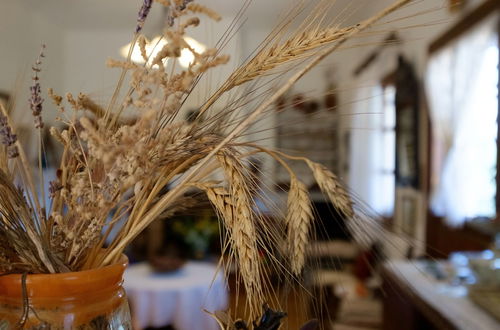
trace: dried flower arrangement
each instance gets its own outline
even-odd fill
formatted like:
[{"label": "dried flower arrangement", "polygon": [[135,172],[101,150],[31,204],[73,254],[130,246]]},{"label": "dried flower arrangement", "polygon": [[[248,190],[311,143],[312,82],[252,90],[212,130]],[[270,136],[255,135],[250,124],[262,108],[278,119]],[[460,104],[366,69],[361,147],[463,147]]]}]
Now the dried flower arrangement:
[{"label": "dried flower arrangement", "polygon": [[[304,74],[350,39],[387,15],[408,4],[412,0],[400,0],[370,19],[350,27],[321,26],[321,18],[333,1],[321,0],[300,27],[292,28],[292,18],[305,8],[299,4],[268,37],[254,56],[237,68],[212,96],[200,105],[200,112],[192,123],[181,119],[179,114],[186,99],[206,72],[228,62],[229,57],[221,52],[224,39],[215,47],[198,54],[184,39],[185,31],[200,24],[199,14],[218,21],[218,13],[190,0],[155,0],[168,8],[168,23],[163,38],[168,41],[153,58],[147,52],[148,41],[141,32],[154,0],[144,0],[139,13],[133,43],[140,47],[145,65],[133,63],[129,57],[126,61],[109,60],[108,67],[121,69],[121,75],[114,94],[106,106],[100,106],[85,94],[61,96],[49,88],[48,95],[59,110],[64,129],[50,128],[51,135],[64,146],[56,180],[50,183],[51,208],[47,211],[40,201],[36,182],[22,147],[16,137],[5,109],[1,107],[0,130],[3,145],[0,150],[0,273],[56,273],[97,268],[116,262],[128,244],[155,219],[182,210],[186,202],[185,193],[193,189],[204,192],[220,217],[227,234],[224,247],[237,267],[247,295],[247,305],[253,320],[259,313],[267,292],[271,290],[266,280],[266,269],[260,264],[258,252],[270,240],[280,247],[274,266],[293,277],[300,277],[305,263],[305,253],[313,218],[313,210],[306,186],[289,166],[288,161],[301,161],[307,164],[319,186],[338,211],[355,223],[362,220],[346,189],[341,185],[336,175],[320,164],[241,140],[242,134],[257,120]],[[290,173],[287,215],[282,224],[268,224],[254,212],[251,192],[254,185],[247,160],[259,152],[272,157]],[[248,115],[240,111],[256,94],[245,94],[215,110],[228,92],[274,74],[282,74],[285,68],[293,73],[287,80],[268,93]],[[43,150],[41,139],[43,100],[38,76],[44,55],[42,51],[35,63],[30,105],[39,135],[40,170],[39,185],[44,186],[41,162]],[[194,56],[194,60],[185,71],[175,65],[175,60],[186,47]],[[125,217],[125,221],[109,245],[105,244],[116,224]],[[213,180],[211,175],[221,170],[225,178],[219,182]],[[132,111],[136,114],[133,120],[127,120],[123,114]],[[275,324],[264,329],[278,329],[280,316]],[[234,328],[234,324],[221,324],[225,328]]]}]

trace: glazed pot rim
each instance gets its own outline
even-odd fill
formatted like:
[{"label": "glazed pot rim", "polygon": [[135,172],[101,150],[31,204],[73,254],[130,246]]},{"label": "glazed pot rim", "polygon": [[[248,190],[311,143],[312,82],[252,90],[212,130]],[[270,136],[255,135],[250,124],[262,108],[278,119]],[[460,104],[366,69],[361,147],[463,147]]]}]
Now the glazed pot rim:
[{"label": "glazed pot rim", "polygon": [[[74,272],[47,274],[28,274],[26,278],[26,285],[29,297],[43,297],[45,298],[58,297],[62,299],[88,294],[90,292],[114,290],[121,288],[123,281],[123,274],[128,264],[128,258],[123,254],[116,263],[98,268]],[[8,275],[0,276],[0,297],[7,297],[16,298],[22,296],[22,274],[10,274]]]},{"label": "glazed pot rim", "polygon": [[[124,254],[122,254],[119,260],[115,263],[98,268],[87,269],[85,270],[68,272],[60,273],[40,273],[28,274],[27,277],[33,279],[38,278],[42,279],[44,277],[69,277],[75,274],[90,274],[94,272],[100,272],[105,270],[109,270],[110,268],[121,267],[126,268],[129,262],[128,257]],[[1,277],[7,278],[11,276],[15,276],[22,277],[22,273],[16,273],[7,275]]]}]

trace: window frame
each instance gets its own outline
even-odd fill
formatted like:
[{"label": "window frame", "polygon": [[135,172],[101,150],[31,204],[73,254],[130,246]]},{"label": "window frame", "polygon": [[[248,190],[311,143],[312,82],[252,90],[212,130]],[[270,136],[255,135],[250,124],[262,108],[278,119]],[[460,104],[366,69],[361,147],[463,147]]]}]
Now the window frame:
[{"label": "window frame", "polygon": [[[428,59],[447,46],[452,42],[458,39],[469,32],[485,20],[496,13],[498,15],[497,24],[498,37],[497,40],[499,50],[500,48],[500,1],[496,0],[486,0],[474,10],[467,14],[449,29],[437,38],[429,45],[428,52]],[[500,63],[498,69],[498,76],[497,96],[498,100],[497,119],[497,146],[496,183],[496,194],[495,198],[496,216],[490,220],[500,219]],[[426,180],[427,193],[430,194],[431,180],[433,176],[433,154],[434,140],[432,136],[432,123],[429,119],[428,162],[428,174]],[[499,64],[500,62],[500,51],[499,53]],[[431,213],[433,212],[429,209]]]},{"label": "window frame", "polygon": [[[394,158],[394,164],[393,170],[380,169],[380,175],[389,175],[393,176],[394,180],[394,187],[393,206],[390,215],[386,215],[383,217],[391,222],[394,222],[396,210],[396,192],[397,188],[396,175],[396,149],[397,137],[396,139],[393,152]],[[385,91],[387,87],[391,86],[396,88],[396,71],[394,70],[385,75],[380,81],[380,85],[383,95],[385,95]],[[388,131],[394,132],[395,136],[397,135],[396,120],[393,127],[388,127],[384,124],[381,131],[384,136]],[[394,115],[397,119],[397,111],[395,111]],[[386,116],[385,110],[383,116]],[[384,100],[384,106],[385,104],[385,98]]]}]

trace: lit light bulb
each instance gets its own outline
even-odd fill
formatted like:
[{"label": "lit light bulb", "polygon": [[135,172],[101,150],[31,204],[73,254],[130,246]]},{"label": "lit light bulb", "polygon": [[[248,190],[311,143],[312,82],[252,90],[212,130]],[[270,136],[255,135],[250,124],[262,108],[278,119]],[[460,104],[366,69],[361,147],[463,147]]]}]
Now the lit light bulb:
[{"label": "lit light bulb", "polygon": [[[150,59],[154,59],[158,53],[165,45],[167,43],[165,39],[159,36],[153,38],[150,42],[146,44],[146,52]],[[181,51],[181,55],[178,59],[179,63],[182,67],[187,68],[194,61],[194,56],[190,50],[185,48]],[[191,48],[198,53],[202,53],[207,49],[204,45],[192,38],[186,36],[184,39]],[[135,63],[141,64],[145,63],[140,51],[139,45],[136,43],[131,55],[131,61]],[[131,43],[130,43],[120,48],[120,52],[121,56],[127,58],[131,47]],[[164,63],[166,65],[167,60],[165,60]]]}]

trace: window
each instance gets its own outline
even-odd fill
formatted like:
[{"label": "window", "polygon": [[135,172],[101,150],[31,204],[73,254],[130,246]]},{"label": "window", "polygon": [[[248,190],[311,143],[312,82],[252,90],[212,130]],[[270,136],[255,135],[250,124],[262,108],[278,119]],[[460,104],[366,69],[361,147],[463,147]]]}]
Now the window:
[{"label": "window", "polygon": [[393,84],[382,83],[375,86],[362,88],[357,91],[353,121],[352,135],[351,172],[357,175],[350,175],[350,186],[367,205],[379,215],[389,218],[393,216],[395,199],[395,127],[396,123],[395,106],[395,88]]},{"label": "window", "polygon": [[499,61],[498,18],[491,18],[483,22],[432,54],[428,65],[427,82],[432,128],[431,210],[438,216],[443,216],[450,225],[461,225],[464,221],[478,217],[494,218],[496,214],[497,175],[498,97]]},{"label": "window", "polygon": [[382,86],[383,95],[382,117],[381,138],[380,152],[381,156],[379,166],[379,171],[380,191],[377,211],[382,215],[388,217],[393,216],[395,203],[395,165],[396,135],[395,129],[396,125],[396,115],[395,100],[396,90],[394,85],[391,83]]},{"label": "window", "polygon": [[380,85],[375,83],[369,86],[363,86],[362,82],[368,80],[366,71],[360,79],[359,77],[360,85],[353,94],[352,108],[351,112],[353,115],[349,117],[350,141],[349,164],[350,168],[349,183],[350,187],[364,203],[379,214],[383,213],[379,196],[383,194],[380,193],[381,163],[382,156],[381,149],[381,145],[383,141],[381,137],[382,131],[381,129],[383,121],[382,111],[382,90]]}]

